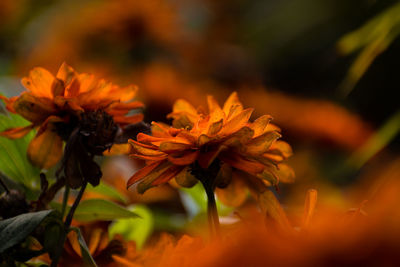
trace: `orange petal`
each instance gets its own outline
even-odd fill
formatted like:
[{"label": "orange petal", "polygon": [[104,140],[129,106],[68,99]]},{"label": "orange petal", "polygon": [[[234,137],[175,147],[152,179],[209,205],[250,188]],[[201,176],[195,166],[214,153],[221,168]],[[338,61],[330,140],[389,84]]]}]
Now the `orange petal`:
[{"label": "orange petal", "polygon": [[162,142],[159,147],[160,150],[166,153],[170,153],[187,150],[188,149],[192,146],[188,144],[177,143],[175,142]]},{"label": "orange petal", "polygon": [[53,98],[52,89],[52,85],[55,78],[54,77],[50,72],[40,67],[35,67],[37,68],[32,69],[29,74],[29,76],[27,79],[26,77],[22,79],[22,83],[28,90],[32,92],[32,94],[38,97],[43,97],[51,99]]},{"label": "orange petal", "polygon": [[129,142],[129,143],[132,147],[134,152],[138,152],[140,154],[148,156],[159,156],[164,155],[166,154],[159,150],[158,151],[157,147],[150,146],[130,139]]},{"label": "orange petal", "polygon": [[308,227],[313,216],[317,201],[317,190],[313,189],[309,189],[307,192],[304,208],[303,218],[302,227],[304,228]]},{"label": "orange petal", "polygon": [[164,161],[158,161],[144,167],[137,172],[132,176],[130,178],[127,183],[127,188],[128,188],[135,183],[142,179],[148,175],[162,163]]},{"label": "orange petal", "polygon": [[143,121],[144,115],[142,114],[134,114],[136,115],[128,116],[118,116],[114,117],[114,121],[119,124],[132,124],[137,123]]},{"label": "orange petal", "polygon": [[278,164],[278,168],[276,172],[276,174],[279,178],[279,181],[285,183],[294,183],[295,179],[295,175],[294,171],[291,167],[286,164]]},{"label": "orange petal", "polygon": [[29,93],[25,92],[18,97],[13,104],[13,108],[15,112],[19,114],[26,119],[34,123],[38,124],[44,121],[47,117],[56,112],[56,110],[51,100],[47,99],[49,98],[37,97]]},{"label": "orange petal", "polygon": [[253,139],[249,142],[246,145],[246,153],[253,155],[259,155],[265,153],[270,147],[274,141],[275,141],[282,136],[277,132],[273,131],[271,132],[267,132]]},{"label": "orange petal", "polygon": [[169,162],[164,161],[164,162],[151,171],[151,173],[150,173],[141,179],[136,188],[138,193],[142,194],[143,193],[148,189],[154,186],[152,183],[165,172],[169,170],[167,169],[170,169],[171,165]]},{"label": "orange petal", "polygon": [[27,154],[28,158],[32,164],[42,169],[48,169],[56,164],[61,159],[62,155],[62,148],[63,142],[60,136],[56,132],[54,124],[50,123],[46,126],[46,130],[42,131],[39,130],[35,137],[30,143],[28,147]]},{"label": "orange petal", "polygon": [[210,114],[216,112],[220,111],[221,109],[221,108],[218,103],[213,96],[209,95],[207,96],[207,100],[209,111]]},{"label": "orange petal", "polygon": [[156,156],[157,155],[153,156],[150,156],[138,154],[133,153],[129,155],[129,156],[143,160],[148,161],[158,161],[163,160],[168,158],[168,156],[167,154]]},{"label": "orange petal", "polygon": [[192,152],[188,152],[178,157],[173,155],[169,155],[168,158],[168,160],[172,163],[176,165],[188,165],[194,162],[199,154],[199,151],[194,151]]},{"label": "orange petal", "polygon": [[106,110],[106,112],[112,115],[124,115],[130,111],[130,110],[144,107],[144,104],[138,101],[134,101],[129,103],[124,103],[118,102],[111,104]]},{"label": "orange petal", "polygon": [[189,188],[193,186],[197,183],[198,180],[190,173],[189,168],[190,167],[184,167],[186,168],[182,169],[180,173],[179,173],[175,176],[175,180],[178,185],[182,187]]},{"label": "orange petal", "polygon": [[2,136],[6,137],[10,139],[16,139],[21,138],[27,134],[33,129],[34,125],[32,124],[25,127],[19,127],[8,129],[2,132],[0,132],[0,136]]},{"label": "orange petal", "polygon": [[221,152],[227,148],[226,146],[222,145],[218,147],[218,148],[211,151],[207,152],[200,153],[198,157],[198,161],[201,167],[205,169],[206,168],[208,168],[211,164],[218,156]]},{"label": "orange petal", "polygon": [[244,127],[247,123],[254,109],[250,108],[245,110],[244,110],[227,122],[219,133],[219,135],[228,135],[233,133]]},{"label": "orange petal", "polygon": [[72,80],[77,74],[73,68],[64,62],[63,62],[59,69],[57,74],[56,77],[64,82],[64,86],[68,86]]},{"label": "orange petal", "polygon": [[155,186],[166,183],[177,175],[182,171],[184,167],[173,165],[168,170],[164,172],[155,180],[150,184],[153,186]]},{"label": "orange petal", "polygon": [[293,155],[293,153],[292,149],[289,144],[283,141],[279,140],[272,144],[268,152],[271,153],[275,154],[280,155],[284,158],[288,158]]},{"label": "orange petal", "polygon": [[222,129],[223,125],[223,119],[220,120],[211,124],[210,125],[208,129],[207,134],[209,136],[213,136],[215,135]]},{"label": "orange petal", "polygon": [[224,113],[228,116],[229,112],[230,114],[231,109],[233,106],[237,106],[238,107],[237,111],[240,112],[244,109],[243,108],[241,102],[240,102],[238,97],[237,92],[233,92],[228,98],[225,102],[223,108]]},{"label": "orange petal", "polygon": [[260,173],[265,169],[264,165],[258,162],[248,160],[235,153],[226,152],[226,153],[221,154],[219,158],[224,162],[230,165],[235,168],[246,172],[254,175]]},{"label": "orange petal", "polygon": [[273,118],[269,115],[263,115],[255,120],[254,122],[249,125],[250,128],[254,130],[254,137],[256,137],[264,133],[266,131],[264,131],[267,126],[272,119]]},{"label": "orange petal", "polygon": [[248,195],[248,193],[246,185],[243,180],[238,177],[234,176],[231,180],[231,181],[228,185],[228,186],[222,189],[217,187],[216,190],[217,198],[224,204],[228,206],[234,207],[238,207],[242,205],[246,199]]},{"label": "orange petal", "polygon": [[278,200],[277,200],[275,196],[270,190],[267,190],[262,193],[261,193],[259,197],[259,201],[260,207],[263,213],[266,214],[267,218],[270,218],[276,221],[280,224],[280,226],[289,231],[291,231],[292,228],[286,215]]},{"label": "orange petal", "polygon": [[113,144],[111,148],[110,149],[103,152],[103,155],[108,156],[122,155],[126,155],[130,153],[131,151],[131,145],[129,144]]}]

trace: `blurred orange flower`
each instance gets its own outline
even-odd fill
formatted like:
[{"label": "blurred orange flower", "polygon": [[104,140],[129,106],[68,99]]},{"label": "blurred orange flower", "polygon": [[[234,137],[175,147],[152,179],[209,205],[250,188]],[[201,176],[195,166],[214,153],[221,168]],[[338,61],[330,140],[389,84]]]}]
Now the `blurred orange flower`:
[{"label": "blurred orange flower", "polygon": [[[281,137],[279,128],[274,125],[270,124],[271,117],[267,115],[262,116],[253,122],[249,122],[253,109],[244,109],[238,98],[235,92],[229,96],[222,109],[212,96],[208,96],[208,113],[200,108],[196,110],[191,104],[182,99],[177,100],[173,107],[173,112],[167,116],[173,119],[173,128],[161,123],[153,123],[153,136],[140,133],[137,137],[137,141],[130,140],[133,150],[133,156],[147,161],[147,165],[131,177],[128,182],[128,187],[136,183],[138,192],[144,193],[150,187],[165,183],[174,178],[179,185],[187,187],[193,185],[196,181],[191,172],[194,168],[211,169],[216,163],[218,171],[216,186],[223,187],[237,191],[236,183],[243,183],[239,175],[232,175],[233,170],[249,174],[258,178],[268,185],[276,185],[279,181],[286,182],[293,182],[294,174],[291,168],[282,162],[292,154],[291,147],[285,142],[276,140]],[[229,196],[221,198],[228,200]]]},{"label": "blurred orange flower", "polygon": [[[90,121],[90,117],[101,116],[105,118],[104,123],[100,125],[103,131],[114,131],[114,122],[120,126],[140,122],[143,118],[142,114],[127,115],[130,110],[142,107],[142,102],[132,101],[138,88],[133,85],[121,88],[102,79],[98,80],[92,75],[85,73],[80,74],[63,62],[56,76],[44,69],[39,67],[32,69],[28,77],[22,78],[22,83],[27,90],[19,96],[8,98],[0,96],[5,101],[7,109],[12,112],[20,115],[32,123],[25,127],[19,127],[5,130],[0,134],[9,138],[19,138],[25,135],[34,128],[39,127],[38,132],[29,145],[27,153],[28,157],[32,163],[40,168],[46,169],[55,165],[61,157],[63,140],[67,141],[74,129],[81,120],[86,120]],[[90,115],[89,112],[98,112]]]}]

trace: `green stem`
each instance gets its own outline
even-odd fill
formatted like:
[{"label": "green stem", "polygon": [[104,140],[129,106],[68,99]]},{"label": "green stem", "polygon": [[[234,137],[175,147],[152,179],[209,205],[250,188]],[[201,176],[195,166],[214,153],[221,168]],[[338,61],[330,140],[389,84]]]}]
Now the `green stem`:
[{"label": "green stem", "polygon": [[65,213],[68,201],[69,194],[70,190],[70,188],[67,184],[65,187],[63,198],[61,213],[62,214],[62,218],[64,218]]},{"label": "green stem", "polygon": [[[81,187],[81,188],[71,208],[68,213],[64,223],[65,229],[65,233],[63,237],[64,238],[60,238],[59,246],[57,251],[56,252],[53,261],[52,259],[51,267],[56,267],[63,251],[66,238],[67,234],[69,231],[73,216],[74,216],[75,211],[79,204],[87,185],[87,184],[86,180]],[[64,199],[67,199],[64,192],[64,197],[63,204],[64,206],[64,202],[68,202]],[[69,188],[67,185],[66,190],[67,191],[68,190],[69,192]]]},{"label": "green stem", "polygon": [[87,185],[87,182],[84,182],[73,204],[73,205],[69,211],[68,215],[67,216],[64,224],[66,228],[67,232],[69,229],[70,225],[72,221],[72,219],[76,209],[78,206],[82,197]]}]

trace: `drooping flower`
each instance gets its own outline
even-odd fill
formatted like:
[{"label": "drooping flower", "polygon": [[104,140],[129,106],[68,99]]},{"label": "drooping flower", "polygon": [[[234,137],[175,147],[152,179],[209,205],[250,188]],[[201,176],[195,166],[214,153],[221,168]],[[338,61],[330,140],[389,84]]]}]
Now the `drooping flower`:
[{"label": "drooping flower", "polygon": [[[67,142],[64,155],[64,169],[69,185],[74,188],[79,187],[81,183],[81,176],[99,176],[99,170],[93,161],[94,155],[99,155],[112,145],[119,125],[121,127],[142,121],[143,114],[128,114],[131,110],[143,107],[142,102],[132,101],[138,88],[133,85],[125,87],[120,87],[102,79],[96,79],[93,75],[85,73],[80,74],[63,62],[56,76],[44,69],[39,67],[33,69],[28,76],[22,79],[22,83],[27,90],[20,95],[11,98],[1,97],[5,102],[9,111],[20,115],[32,123],[28,126],[4,130],[0,135],[10,138],[20,138],[34,128],[38,128],[37,134],[29,145],[27,153],[29,159],[32,163],[40,168],[46,169],[55,165],[62,158],[63,146],[63,141]],[[78,167],[73,161],[79,161],[83,168]],[[96,184],[95,178],[92,184]]]},{"label": "drooping flower", "polygon": [[[292,169],[282,162],[292,154],[290,146],[285,142],[276,140],[281,137],[279,128],[269,123],[272,117],[266,115],[262,116],[253,122],[248,121],[254,109],[244,109],[235,92],[229,96],[222,109],[212,96],[208,96],[208,113],[200,108],[196,109],[186,101],[181,99],[177,100],[173,107],[173,112],[167,116],[173,119],[173,127],[160,123],[152,122],[153,137],[139,132],[136,141],[130,140],[133,150],[133,156],[147,161],[147,165],[132,176],[128,182],[128,187],[137,183],[137,190],[142,193],[149,188],[169,181],[174,178],[176,182],[182,186],[190,186],[197,181],[192,174],[196,171],[215,168],[217,174],[216,187],[227,187],[233,190],[237,189],[236,185],[242,183],[244,178],[248,174],[259,179],[268,185],[275,185],[279,182],[291,182],[294,177]],[[237,175],[238,171],[246,175]]]}]

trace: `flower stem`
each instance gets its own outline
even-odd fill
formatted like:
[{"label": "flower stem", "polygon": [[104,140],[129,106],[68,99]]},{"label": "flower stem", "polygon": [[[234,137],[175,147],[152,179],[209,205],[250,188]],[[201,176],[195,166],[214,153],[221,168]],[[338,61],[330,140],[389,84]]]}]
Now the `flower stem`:
[{"label": "flower stem", "polygon": [[61,213],[63,219],[64,217],[64,216],[66,209],[69,195],[70,189],[71,188],[67,185],[66,184],[64,191],[62,206]]},{"label": "flower stem", "polygon": [[68,215],[67,216],[64,224],[67,231],[68,231],[69,228],[72,221],[72,219],[76,209],[77,208],[85,190],[87,185],[87,182],[84,182],[73,204],[73,205],[69,211]]},{"label": "flower stem", "polygon": [[220,234],[220,226],[218,213],[215,198],[214,192],[214,188],[211,183],[207,183],[206,181],[201,181],[206,193],[207,197],[207,207],[208,219],[210,231],[211,236],[213,237],[217,236],[217,238]]},{"label": "flower stem", "polygon": [[[79,204],[87,185],[87,184],[86,180],[81,187],[81,188],[71,208],[68,213],[64,223],[65,234],[64,234],[63,238],[61,238],[59,243],[59,247],[55,254],[54,259],[52,259],[51,267],[56,267],[58,264],[59,258],[60,258],[64,248],[64,244],[66,239],[66,237],[69,231],[73,216],[74,216],[75,211]],[[64,193],[63,206],[65,212],[68,196],[65,195],[69,193],[69,188],[67,185]],[[64,201],[65,203],[65,208],[64,205]]]}]

